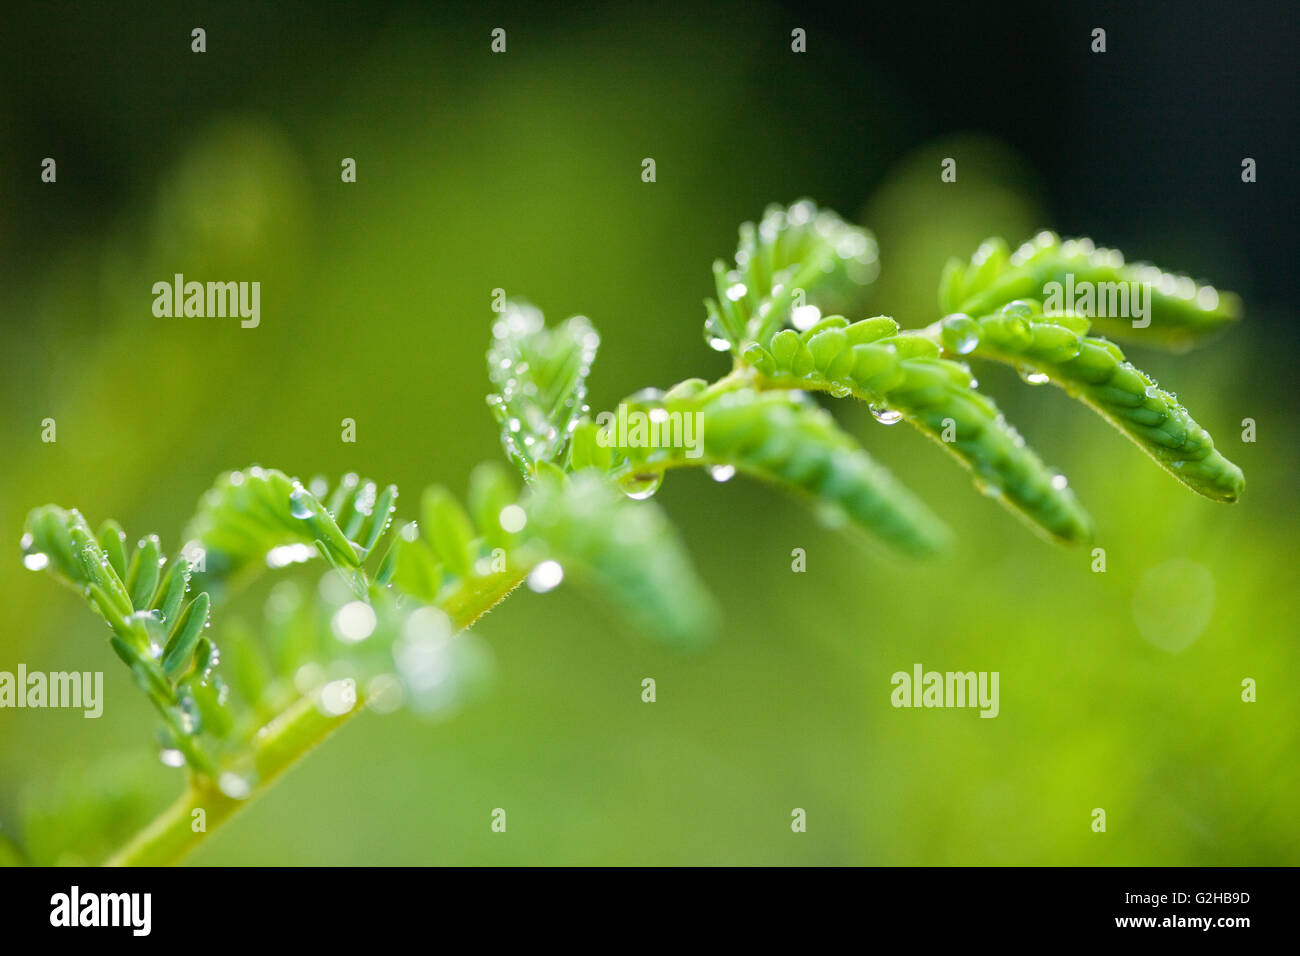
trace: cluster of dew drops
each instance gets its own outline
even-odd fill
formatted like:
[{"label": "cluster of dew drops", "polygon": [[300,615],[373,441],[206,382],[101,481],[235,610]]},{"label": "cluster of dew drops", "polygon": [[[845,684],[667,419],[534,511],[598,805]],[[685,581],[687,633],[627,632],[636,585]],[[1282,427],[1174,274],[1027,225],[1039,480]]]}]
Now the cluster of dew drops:
[{"label": "cluster of dew drops", "polygon": [[[135,610],[127,619],[132,622],[141,624],[149,636],[151,654],[156,660],[162,656],[163,648],[157,637],[158,627],[166,623],[166,616],[161,608]],[[47,569],[52,561],[48,554],[36,549],[33,535],[28,531],[21,537],[20,546],[23,553],[23,566],[29,570],[38,572]],[[191,591],[191,570],[188,564],[184,567],[185,595]],[[145,548],[151,539],[156,546],[159,539],[154,535],[137,540],[136,549]],[[111,567],[107,554],[100,554],[99,563],[103,568],[117,572]],[[78,509],[71,509],[69,513],[75,521],[84,524],[85,520]],[[168,558],[160,553],[157,563],[160,570],[166,566]],[[90,594],[90,584],[84,584],[81,589],[83,596],[88,598]],[[210,620],[205,623],[205,629],[210,628]],[[111,622],[106,625],[112,628]]]},{"label": "cluster of dew drops", "polygon": [[[599,334],[584,316],[573,316],[560,327],[548,332],[541,311],[525,303],[509,302],[492,326],[493,341],[488,353],[489,376],[497,390],[486,399],[494,415],[503,427],[503,443],[510,458],[517,463],[551,459],[570,437],[582,416],[588,413],[586,381],[600,343]],[[522,341],[541,341],[543,354],[551,336],[561,336],[576,341],[577,349],[573,385],[556,407],[547,407],[532,376],[529,361],[517,345]]]}]

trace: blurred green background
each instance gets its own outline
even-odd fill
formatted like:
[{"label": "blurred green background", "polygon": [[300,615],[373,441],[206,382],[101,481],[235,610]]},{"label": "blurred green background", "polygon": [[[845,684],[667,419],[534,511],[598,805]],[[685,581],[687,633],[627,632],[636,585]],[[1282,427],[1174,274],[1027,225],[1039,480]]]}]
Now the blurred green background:
[{"label": "blurred green background", "polygon": [[[0,826],[7,831],[62,789],[97,791],[140,775],[152,811],[182,787],[149,750],[154,718],[79,600],[22,568],[16,544],[28,509],[52,501],[176,545],[197,498],[219,471],[256,462],[303,475],[360,471],[414,493],[433,480],[462,491],[472,465],[501,451],[485,404],[484,356],[493,288],[530,299],[554,320],[583,312],[604,336],[589,396],[597,409],[638,388],[726,370],[700,338],[711,260],[732,253],[738,223],[805,194],[876,231],[883,267],[869,307],[915,327],[933,321],[940,266],[996,233],[1015,243],[1044,226],[1093,238],[1244,294],[1248,319],[1210,347],[1181,357],[1132,349],[1132,359],[1177,393],[1248,477],[1243,502],[1227,508],[1187,493],[1108,426],[1056,390],[1030,388],[1002,368],[977,367],[981,383],[1095,515],[1109,570],[1091,574],[1089,553],[1047,545],[971,487],[965,475],[912,430],[878,426],[864,408],[838,403],[835,414],[953,525],[958,543],[942,560],[916,564],[864,550],[773,489],[674,473],[659,493],[726,614],[712,646],[686,657],[665,652],[578,585],[512,598],[475,629],[495,655],[497,677],[484,697],[441,723],[364,714],[202,845],[193,864],[1293,864],[1300,861],[1295,555],[1297,446],[1287,282],[1295,186],[1239,183],[1239,158],[1283,141],[1258,98],[1275,47],[1228,25],[1216,38],[1256,66],[1204,79],[1227,92],[1163,99],[1162,56],[1211,57],[1209,14],[1159,18],[1138,4],[1109,61],[1087,56],[1088,17],[1026,8],[1001,25],[934,10],[805,13],[776,5],[520,11],[478,6],[315,7],[293,3],[101,8],[51,4],[15,19],[0,87],[1,539],[12,546],[1,566],[0,669],[104,670],[108,704],[97,722],[68,711],[0,711]],[[261,327],[244,331],[234,319],[155,319],[150,286],[174,274],[262,282]],[[889,676],[918,662],[928,669],[1000,671],[1002,714],[891,708]],[[939,159],[958,158],[958,183],[939,182]],[[42,157],[58,159],[58,184],[38,182]],[[789,53],[794,26],[809,30],[809,54]],[[508,29],[508,53],[488,52],[494,26]],[[207,29],[207,54],[189,52],[191,27]],[[508,809],[508,834],[489,831],[493,807]],[[641,678],[657,679],[658,703],[640,702]],[[358,182],[340,183],[341,158],[356,158]],[[58,443],[39,441],[43,418],[57,419]],[[790,832],[793,807],[808,811],[807,833]],[[792,548],[806,549],[808,573],[791,573]],[[357,443],[340,442],[342,418],[357,420]],[[641,182],[641,158],[656,159],[657,183]],[[1090,831],[1092,808],[1107,810],[1107,833]],[[1259,423],[1256,444],[1239,441],[1245,417]],[[1245,677],[1258,681],[1257,703],[1239,699]],[[1142,127],[1142,103],[1166,106]]]}]

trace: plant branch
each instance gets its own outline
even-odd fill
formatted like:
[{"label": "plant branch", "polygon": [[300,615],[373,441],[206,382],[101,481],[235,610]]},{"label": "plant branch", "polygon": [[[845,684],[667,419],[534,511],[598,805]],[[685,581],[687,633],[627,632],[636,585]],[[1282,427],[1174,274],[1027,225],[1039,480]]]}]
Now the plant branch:
[{"label": "plant branch", "polygon": [[[364,707],[360,694],[353,709],[339,716],[322,712],[312,694],[296,700],[255,734],[249,753],[257,782],[253,791],[245,799],[235,799],[223,792],[210,776],[194,774],[188,787],[173,803],[105,863],[109,866],[162,866],[175,864],[190,852],[212,830],[269,789],[274,781]],[[524,574],[518,573],[495,578],[491,587],[476,590],[446,608],[458,631],[466,630],[521,584]],[[195,830],[195,810],[203,810],[204,830]]]}]

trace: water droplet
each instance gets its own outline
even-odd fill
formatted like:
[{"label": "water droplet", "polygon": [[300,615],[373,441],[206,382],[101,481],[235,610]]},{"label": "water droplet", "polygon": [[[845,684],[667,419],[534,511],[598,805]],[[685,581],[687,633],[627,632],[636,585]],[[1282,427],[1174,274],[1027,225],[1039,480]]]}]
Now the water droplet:
[{"label": "water droplet", "polygon": [[791,226],[802,226],[809,222],[816,210],[815,205],[809,200],[800,200],[789,207],[786,213],[787,220]]},{"label": "water droplet", "polygon": [[1050,382],[1050,376],[1030,366],[1020,364],[1017,368],[1018,376],[1026,383],[1032,385],[1041,385]]},{"label": "water droplet", "polygon": [[634,474],[622,480],[621,487],[626,496],[635,500],[643,500],[652,497],[662,484],[663,472],[651,472]]},{"label": "water droplet", "polygon": [[221,774],[218,780],[218,786],[222,793],[231,799],[242,800],[247,799],[252,793],[252,782],[251,778],[227,771]]},{"label": "water droplet", "polygon": [[970,354],[980,343],[980,328],[977,322],[964,313],[955,313],[944,318],[941,323],[941,337],[944,349],[955,354]]},{"label": "water droplet", "polygon": [[845,398],[852,394],[851,387],[840,382],[831,382],[828,387],[828,391],[833,397],[840,398]]},{"label": "water droplet", "polygon": [[370,516],[373,512],[374,507],[377,499],[377,485],[373,482],[368,482],[355,498],[354,506],[357,511],[366,516]]},{"label": "water droplet", "polygon": [[876,421],[885,425],[892,425],[897,423],[902,420],[903,414],[898,411],[879,404],[871,404],[869,407],[872,414]]},{"label": "water droplet", "polygon": [[1068,487],[1068,480],[1066,476],[1060,473],[1053,475],[1051,482],[1052,489],[1059,490],[1063,490]]},{"label": "water droplet", "polygon": [[554,560],[548,560],[540,563],[530,572],[527,581],[529,588],[537,593],[544,593],[553,589],[562,582],[564,575],[562,566]]},{"label": "water droplet", "polygon": [[341,716],[348,713],[356,707],[357,697],[355,681],[349,678],[329,682],[322,687],[317,699],[320,710],[328,716]]},{"label": "water droplet", "polygon": [[293,517],[299,519],[306,519],[314,513],[314,503],[309,493],[299,485],[290,494],[290,509]]},{"label": "water droplet", "polygon": [[719,318],[715,315],[711,315],[704,325],[704,339],[710,348],[719,351],[727,351],[730,347],[730,343],[726,340],[725,330]]},{"label": "water droplet", "polygon": [[316,549],[311,545],[303,543],[295,543],[278,546],[271,549],[267,554],[265,560],[268,567],[274,569],[282,568],[297,563],[301,563],[309,560],[317,555]]},{"label": "water droplet", "polygon": [[502,508],[498,518],[501,528],[508,533],[517,533],[523,530],[527,523],[527,515],[524,509],[517,504],[511,504]]},{"label": "water droplet", "polygon": [[724,465],[717,465],[710,467],[709,472],[713,480],[721,483],[730,480],[735,474],[736,470],[733,465],[728,464]]},{"label": "water droplet", "polygon": [[345,643],[351,644],[360,642],[371,636],[377,625],[377,617],[373,607],[361,601],[352,601],[337,610],[332,618],[331,627],[336,636]]},{"label": "water droplet", "polygon": [[1003,307],[1000,315],[1003,331],[1013,349],[1020,350],[1029,347],[1033,341],[1033,333],[1031,321],[1033,313],[1032,307],[1028,303],[1018,300]]},{"label": "water droplet", "polygon": [[182,730],[187,734],[195,734],[200,728],[200,718],[197,701],[191,696],[186,695],[179,698],[179,723]]},{"label": "water droplet", "polygon": [[24,566],[30,570],[39,571],[49,566],[50,562],[49,556],[43,552],[35,550],[35,543],[33,535],[29,532],[24,534],[20,540],[20,547],[24,553],[23,562]]},{"label": "water droplet", "polygon": [[805,331],[818,323],[822,317],[820,309],[814,305],[805,305],[793,309],[791,315],[791,323],[796,330]]},{"label": "water droplet", "polygon": [[164,748],[159,751],[159,760],[166,766],[176,768],[183,766],[185,762],[184,757],[181,751],[173,748]]}]

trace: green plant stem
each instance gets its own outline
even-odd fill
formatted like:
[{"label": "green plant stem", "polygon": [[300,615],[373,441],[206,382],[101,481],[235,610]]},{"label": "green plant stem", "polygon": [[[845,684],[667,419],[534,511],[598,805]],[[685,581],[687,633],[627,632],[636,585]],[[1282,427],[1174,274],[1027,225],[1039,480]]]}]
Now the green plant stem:
[{"label": "green plant stem", "polygon": [[[256,782],[254,790],[244,799],[234,799],[223,792],[211,777],[195,775],[187,788],[171,805],[104,863],[108,866],[164,866],[178,863],[210,832],[270,787],[275,780],[364,707],[360,694],[354,708],[342,715],[329,715],[320,710],[312,694],[299,699],[267,723],[253,738],[250,754]],[[467,629],[513,591],[523,580],[525,572],[516,572],[497,579],[487,588],[472,588],[455,596],[446,608],[458,630]],[[196,810],[203,810],[203,829],[197,829]]]},{"label": "green plant stem", "polygon": [[[108,866],[158,866],[174,864],[188,853],[207,833],[251,801],[253,794],[244,799],[235,799],[222,792],[210,777],[195,776],[184,793],[154,821],[107,861]],[[257,783],[255,794],[263,792],[285,771],[362,707],[362,700],[346,715],[327,715],[318,708],[313,698],[309,696],[299,699],[258,732],[252,751]],[[197,829],[196,814],[200,809],[204,818],[202,830]]]}]

